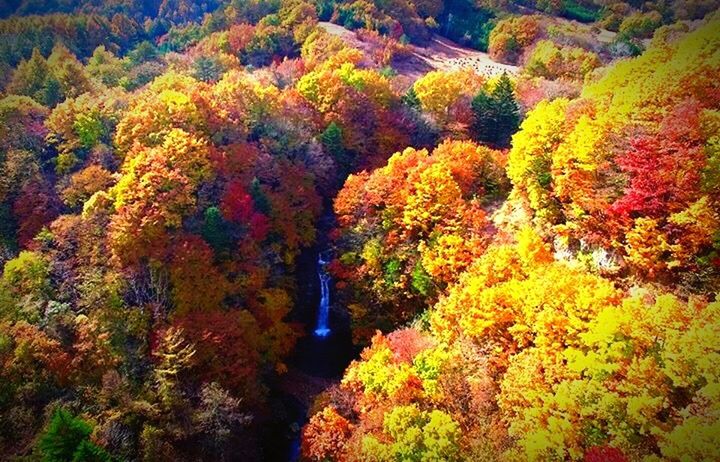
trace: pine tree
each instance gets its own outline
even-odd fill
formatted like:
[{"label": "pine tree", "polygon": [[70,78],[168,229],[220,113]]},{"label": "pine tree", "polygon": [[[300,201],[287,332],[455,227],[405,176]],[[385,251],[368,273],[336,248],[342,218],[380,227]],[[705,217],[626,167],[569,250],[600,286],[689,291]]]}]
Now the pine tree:
[{"label": "pine tree", "polygon": [[153,60],[158,56],[157,50],[153,44],[148,41],[143,41],[136,46],[128,55],[131,63],[135,65],[140,64],[144,62]]},{"label": "pine tree", "polygon": [[509,147],[511,136],[518,130],[520,119],[519,108],[514,96],[512,84],[507,74],[503,74],[493,90],[489,92],[483,89],[473,100],[471,104],[474,116],[473,125],[473,132],[476,140],[500,147]]},{"label": "pine tree", "polygon": [[72,462],[109,462],[113,460],[111,456],[101,447],[87,440],[83,440],[79,445],[73,455]]},{"label": "pine tree", "polygon": [[496,114],[494,104],[495,102],[491,95],[484,89],[475,96],[471,103],[473,114],[473,119],[472,130],[475,139],[479,141],[494,144],[496,137]]},{"label": "pine tree", "polygon": [[503,73],[493,91],[492,94],[496,104],[497,110],[496,122],[497,126],[496,130],[497,134],[496,144],[502,147],[509,147],[511,136],[519,129],[520,119],[519,108],[514,96],[513,86],[507,74]]},{"label": "pine tree", "polygon": [[228,223],[224,220],[218,207],[214,206],[205,210],[204,217],[204,221],[201,232],[204,240],[218,253],[228,250],[232,246],[233,240],[229,232]]},{"label": "pine tree", "polygon": [[193,66],[194,70],[193,75],[196,79],[206,82],[216,82],[220,78],[224,71],[221,64],[216,59],[205,56],[201,56],[194,62]]},{"label": "pine tree", "polygon": [[112,460],[109,454],[103,449],[90,441],[89,437],[92,432],[92,426],[87,422],[79,418],[75,417],[66,410],[59,408],[55,412],[46,430],[39,440],[39,448],[42,454],[42,462],[103,462]]},{"label": "pine tree", "polygon": [[421,104],[413,85],[402,97],[401,100],[402,103],[411,108],[416,110],[420,110]]},{"label": "pine tree", "polygon": [[350,154],[345,148],[343,144],[343,136],[342,129],[336,122],[331,122],[319,137],[322,144],[326,152],[332,156],[338,166],[340,172],[343,176],[351,172],[354,166],[354,160]]},{"label": "pine tree", "polygon": [[272,209],[271,205],[267,196],[262,189],[259,179],[256,176],[251,183],[250,190],[250,194],[253,200],[254,208],[261,213],[267,216],[269,216]]},{"label": "pine tree", "polygon": [[39,50],[35,47],[29,60],[21,62],[13,74],[12,78],[7,87],[7,93],[12,94],[23,95],[31,97],[41,103],[45,103],[43,96],[47,78],[50,74],[50,70],[47,61],[41,54]]}]

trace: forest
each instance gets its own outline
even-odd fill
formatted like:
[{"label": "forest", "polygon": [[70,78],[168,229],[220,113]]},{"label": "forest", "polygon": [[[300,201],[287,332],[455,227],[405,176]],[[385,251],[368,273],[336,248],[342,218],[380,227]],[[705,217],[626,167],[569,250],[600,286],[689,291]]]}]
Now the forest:
[{"label": "forest", "polygon": [[720,6],[719,0],[18,0],[0,1],[0,460],[19,462],[289,461],[294,462],[603,462],[720,461]]}]

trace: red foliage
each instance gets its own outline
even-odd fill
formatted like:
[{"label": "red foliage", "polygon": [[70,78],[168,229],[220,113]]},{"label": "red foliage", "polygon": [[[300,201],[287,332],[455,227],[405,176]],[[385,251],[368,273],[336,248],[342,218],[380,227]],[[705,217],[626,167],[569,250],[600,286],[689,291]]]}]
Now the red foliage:
[{"label": "red foliage", "polygon": [[261,241],[265,239],[270,229],[270,222],[268,218],[264,215],[260,213],[254,212],[250,218],[250,232],[251,238],[257,241]]},{"label": "red foliage", "polygon": [[52,188],[46,183],[42,181],[33,181],[25,185],[20,194],[13,204],[13,212],[19,223],[17,235],[19,244],[23,247],[28,247],[38,232],[44,227],[48,225],[59,215],[60,209],[60,204],[58,199]]},{"label": "red foliage", "polygon": [[402,362],[411,363],[417,354],[426,349],[431,347],[434,343],[431,338],[414,328],[408,328],[395,331],[387,335],[387,340],[390,348],[393,352],[394,360],[398,362]]},{"label": "red foliage", "polygon": [[254,203],[252,197],[239,180],[234,180],[228,186],[222,199],[220,208],[225,219],[236,224],[247,226],[249,228],[250,236],[257,241],[263,241],[270,229],[270,221],[264,214],[254,211]]},{"label": "red foliage", "polygon": [[213,164],[213,169],[220,175],[225,175],[231,177],[246,174],[251,171],[260,153],[258,148],[255,144],[247,143],[235,143],[224,147],[220,150],[215,148],[210,150],[210,158]]},{"label": "red foliage", "polygon": [[589,449],[584,456],[584,462],[628,462],[628,458],[624,455],[622,451],[616,448],[605,446],[596,446]]},{"label": "red foliage", "polygon": [[249,222],[253,212],[253,202],[252,198],[247,192],[244,187],[239,181],[235,180],[230,183],[227,187],[220,206],[222,212],[225,219],[236,224],[244,224]]},{"label": "red foliage", "polygon": [[256,397],[260,391],[257,382],[258,366],[261,362],[260,353],[260,333],[256,322],[251,314],[244,310],[223,311],[216,310],[208,312],[194,312],[177,319],[175,325],[183,329],[187,342],[196,346],[196,376],[203,381],[218,381],[224,388],[242,393],[249,397]]},{"label": "red foliage", "polygon": [[15,346],[0,353],[0,378],[11,381],[20,379],[30,381],[33,374],[48,373],[51,378],[62,384],[66,382],[71,372],[71,357],[62,348],[60,342],[50,337],[36,326],[21,321],[11,326],[0,325],[0,331],[7,331]]},{"label": "red foliage", "polygon": [[633,218],[643,216],[658,218],[682,209],[697,196],[702,169],[706,165],[699,120],[701,108],[696,101],[687,101],[676,108],[662,123],[657,134],[639,136],[631,140],[631,149],[617,160],[618,165],[629,177],[629,183],[624,196],[612,205],[611,210],[616,216]]},{"label": "red foliage", "polygon": [[204,240],[197,236],[188,234],[180,236],[171,248],[170,277],[172,284],[172,292],[176,313],[183,314],[193,311],[205,311],[219,308],[228,290],[228,284],[224,276],[213,264],[213,251]]},{"label": "red foliage", "polygon": [[245,48],[250,42],[254,36],[255,28],[253,25],[244,23],[242,24],[233,25],[228,31],[228,36],[227,38],[230,52],[236,55],[238,55],[245,50]]},{"label": "red foliage", "polygon": [[97,322],[88,320],[87,318],[78,318],[76,329],[76,336],[73,346],[73,354],[71,363],[73,370],[73,380],[79,383],[84,383],[93,382],[100,383],[102,376],[111,368],[116,365],[117,361],[111,350],[110,343],[110,335],[107,331],[102,331]]}]

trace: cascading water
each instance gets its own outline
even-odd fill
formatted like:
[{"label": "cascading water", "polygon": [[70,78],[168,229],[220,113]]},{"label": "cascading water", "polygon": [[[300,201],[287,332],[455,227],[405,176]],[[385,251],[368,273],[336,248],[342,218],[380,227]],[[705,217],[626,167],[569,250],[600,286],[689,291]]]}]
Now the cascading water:
[{"label": "cascading water", "polygon": [[315,335],[319,337],[325,337],[329,335],[331,331],[329,327],[329,316],[330,294],[329,287],[330,275],[327,271],[326,266],[329,262],[329,260],[325,260],[322,251],[318,257],[318,275],[320,280],[321,292],[320,305],[319,303],[316,328],[314,331]]}]

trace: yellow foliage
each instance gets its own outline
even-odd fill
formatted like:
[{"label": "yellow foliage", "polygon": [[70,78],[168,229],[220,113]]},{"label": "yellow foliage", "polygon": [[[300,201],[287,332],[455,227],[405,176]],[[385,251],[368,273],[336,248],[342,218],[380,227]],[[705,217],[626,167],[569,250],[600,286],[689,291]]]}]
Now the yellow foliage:
[{"label": "yellow foliage", "polygon": [[173,73],[168,73],[156,79],[147,89],[138,94],[131,103],[130,108],[118,125],[115,137],[115,143],[123,155],[136,143],[148,146],[156,146],[162,144],[166,135],[174,128],[180,128],[189,133],[204,134],[206,130],[206,118],[203,114],[202,94],[207,89],[205,85],[189,77]]},{"label": "yellow foliage", "polygon": [[706,195],[690,205],[686,210],[673,214],[668,218],[668,222],[679,227],[683,230],[682,244],[673,246],[673,256],[683,264],[689,262],[703,247],[712,245],[714,235],[720,227],[720,221],[717,210],[713,209],[710,198]]},{"label": "yellow foliage", "polygon": [[418,181],[415,185],[415,192],[408,197],[403,214],[402,221],[407,230],[423,234],[428,232],[445,217],[456,212],[461,203],[461,191],[454,179],[450,170],[444,163],[436,162],[420,173]]},{"label": "yellow foliage", "polygon": [[626,234],[626,243],[625,248],[627,255],[626,259],[631,263],[647,273],[651,278],[656,274],[679,264],[679,262],[672,260],[668,260],[667,256],[672,254],[676,250],[680,250],[676,247],[671,245],[664,234],[659,228],[657,220],[650,218],[638,218],[634,220],[634,225]]},{"label": "yellow foliage", "polygon": [[441,123],[445,122],[448,116],[450,108],[463,96],[471,98],[479,92],[484,82],[483,78],[470,69],[461,69],[453,71],[433,71],[426,74],[415,82],[414,89],[423,109],[434,117]]},{"label": "yellow foliage", "polygon": [[553,220],[550,188],[553,183],[551,169],[554,163],[553,155],[568,133],[565,118],[565,112],[569,103],[567,99],[559,98],[551,102],[541,102],[536,107],[521,124],[521,129],[513,138],[512,148],[509,154],[507,173],[516,190],[527,198],[531,207],[535,210],[540,218],[546,220]]},{"label": "yellow foliage", "polygon": [[720,68],[720,56],[717,52],[719,37],[717,33],[720,23],[720,19],[715,19],[687,34],[679,41],[650,48],[637,58],[617,62],[603,77],[583,89],[582,96],[603,103],[603,109],[599,114],[611,121],[613,126],[619,129],[632,121],[658,121],[665,113],[665,108],[670,107],[676,102],[691,96],[702,97],[710,89],[715,87],[714,77]]}]

